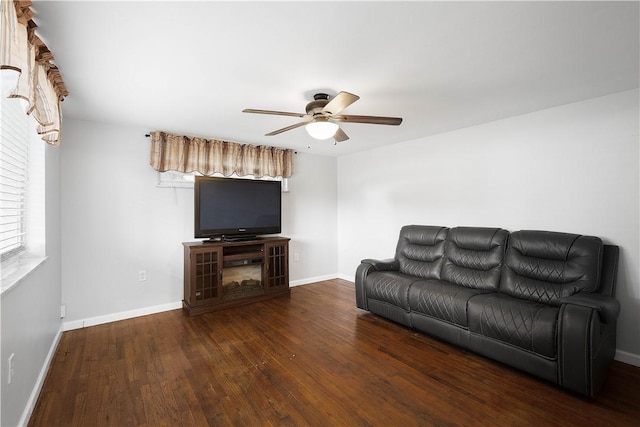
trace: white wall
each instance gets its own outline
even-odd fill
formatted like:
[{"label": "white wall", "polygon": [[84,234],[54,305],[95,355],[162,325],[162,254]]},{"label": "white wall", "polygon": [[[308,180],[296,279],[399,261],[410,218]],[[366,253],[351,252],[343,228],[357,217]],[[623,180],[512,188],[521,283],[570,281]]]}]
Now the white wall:
[{"label": "white wall", "polygon": [[[61,276],[60,265],[61,261],[60,208],[60,149],[45,146],[45,165],[46,181],[45,186],[46,261],[20,283],[2,296],[1,305],[1,357],[2,380],[1,389],[1,414],[0,425],[5,426],[13,426],[29,420],[21,418],[28,416],[37,396],[32,396],[33,390],[45,380],[43,368],[52,355],[51,351],[59,338],[61,325],[60,314],[61,288]],[[11,384],[7,384],[7,359],[14,352],[14,375]]]},{"label": "white wall", "polygon": [[621,247],[617,293],[622,306],[618,334],[618,358],[640,366],[639,203],[639,123],[638,90],[633,90],[369,151],[338,158],[338,222],[339,274],[353,277],[360,259],[393,257],[400,226],[407,224],[498,226],[513,231],[521,229],[542,229],[600,236],[607,243]]},{"label": "white wall", "polygon": [[308,283],[329,277],[334,278],[338,270],[337,261],[337,158],[299,153],[296,156],[295,173],[289,180],[290,193],[283,195],[283,235],[290,237],[290,261],[289,266],[292,285]]},{"label": "white wall", "polygon": [[[183,241],[193,241],[193,189],[157,188],[157,173],[149,165],[149,139],[143,136],[151,129],[110,125],[66,119],[62,159],[62,205],[63,259],[62,263],[63,301],[67,308],[66,324],[77,328],[87,319],[86,325],[110,319],[114,313],[139,312],[151,307],[170,307],[183,299]],[[290,260],[291,282],[301,283],[337,272],[336,239],[336,159],[299,153],[296,158],[295,174],[290,180],[290,193],[283,194],[283,235],[291,237],[291,253],[300,253],[300,261]],[[138,270],[147,270],[147,282],[138,282]]]}]

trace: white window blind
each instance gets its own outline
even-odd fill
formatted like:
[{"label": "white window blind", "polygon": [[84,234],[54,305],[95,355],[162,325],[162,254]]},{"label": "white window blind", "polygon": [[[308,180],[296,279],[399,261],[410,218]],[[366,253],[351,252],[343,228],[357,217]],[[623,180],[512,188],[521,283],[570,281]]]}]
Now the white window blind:
[{"label": "white window blind", "polygon": [[25,249],[25,209],[27,186],[29,126],[29,118],[25,113],[20,102],[15,99],[7,99],[3,97],[0,113],[1,120],[0,169],[0,260],[3,261]]}]

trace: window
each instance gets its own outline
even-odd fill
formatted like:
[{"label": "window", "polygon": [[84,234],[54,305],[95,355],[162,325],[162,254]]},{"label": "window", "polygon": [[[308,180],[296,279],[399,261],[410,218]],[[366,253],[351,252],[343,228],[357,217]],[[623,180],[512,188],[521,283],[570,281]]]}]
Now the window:
[{"label": "window", "polygon": [[[158,187],[179,188],[194,188],[195,175],[199,173],[186,173],[175,171],[168,171],[164,172],[158,172]],[[282,190],[283,194],[289,192],[288,183],[288,178],[278,177],[275,178],[267,176],[259,178],[255,178],[251,175],[240,177],[238,177],[235,173],[228,178],[258,179],[265,180],[274,180],[281,181]],[[216,173],[211,176],[224,177],[224,174]]]},{"label": "window", "polygon": [[1,128],[0,133],[0,250],[1,292],[3,293],[18,283],[45,260],[45,212],[44,195],[45,164],[44,160],[45,146],[36,131],[37,124],[34,119],[26,114],[21,100],[0,97]]}]

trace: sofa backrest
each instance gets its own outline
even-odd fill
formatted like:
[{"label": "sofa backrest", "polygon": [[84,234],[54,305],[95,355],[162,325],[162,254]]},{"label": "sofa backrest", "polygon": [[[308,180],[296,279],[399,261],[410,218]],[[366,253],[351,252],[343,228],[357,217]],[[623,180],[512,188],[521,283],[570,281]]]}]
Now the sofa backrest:
[{"label": "sofa backrest", "polygon": [[399,271],[405,274],[426,279],[440,279],[441,266],[443,257],[446,238],[447,238],[448,228],[439,226],[407,225],[401,228],[395,256],[399,263]]},{"label": "sofa backrest", "polygon": [[599,237],[544,231],[523,230],[511,233],[501,277],[500,291],[512,296],[552,305],[559,305],[560,299],[581,292],[594,292],[598,290],[603,250],[603,243]]},{"label": "sofa backrest", "polygon": [[470,288],[486,290],[498,290],[500,274],[509,232],[499,228],[469,227],[457,227],[449,230],[442,267],[442,279],[446,281]]}]

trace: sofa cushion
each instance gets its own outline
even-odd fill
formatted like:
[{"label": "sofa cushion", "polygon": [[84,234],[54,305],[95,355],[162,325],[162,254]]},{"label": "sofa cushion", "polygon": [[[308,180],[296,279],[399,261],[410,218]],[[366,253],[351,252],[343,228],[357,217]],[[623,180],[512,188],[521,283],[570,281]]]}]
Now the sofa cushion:
[{"label": "sofa cushion", "polygon": [[596,237],[544,231],[525,231],[512,232],[510,238],[501,278],[500,291],[511,296],[552,305],[560,305],[561,299],[580,292],[593,292],[598,289],[603,248],[602,240]]},{"label": "sofa cushion", "polygon": [[461,286],[451,284],[446,282],[433,280],[427,281],[419,281],[412,284],[409,291],[409,305],[412,312],[416,312],[464,327],[467,327],[467,306],[468,300],[472,297],[483,292]]},{"label": "sofa cushion", "polygon": [[522,300],[505,295],[492,293],[475,296],[470,299],[468,305],[469,331],[524,349],[549,358],[555,358],[557,354],[556,331],[559,308],[526,300]]},{"label": "sofa cushion", "polygon": [[486,290],[497,290],[500,278],[500,272],[505,250],[508,235],[508,231],[498,228],[462,227],[458,227],[449,230],[441,274],[442,279],[449,282],[470,288]]},{"label": "sofa cushion", "polygon": [[385,272],[373,272],[369,274],[366,280],[368,285],[367,294],[367,298],[376,300],[392,304],[402,308],[407,311],[409,311],[408,295],[410,286],[419,279],[415,277],[405,275],[398,272],[383,271]]},{"label": "sofa cushion", "polygon": [[426,279],[439,279],[440,275],[442,260],[448,228],[439,226],[428,226],[411,225],[402,227],[396,249],[396,254],[395,258],[399,261],[399,271],[404,274]]}]

